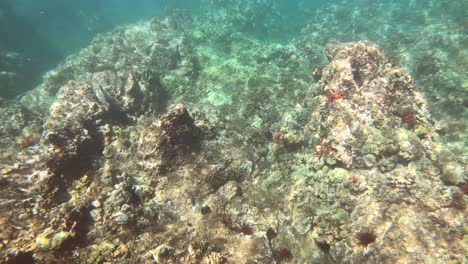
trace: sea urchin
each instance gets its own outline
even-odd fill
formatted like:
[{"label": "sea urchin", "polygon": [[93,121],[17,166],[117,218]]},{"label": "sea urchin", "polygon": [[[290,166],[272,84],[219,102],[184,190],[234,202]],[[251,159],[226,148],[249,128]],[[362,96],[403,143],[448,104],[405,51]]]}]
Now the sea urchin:
[{"label": "sea urchin", "polygon": [[376,235],[374,231],[372,230],[363,230],[357,234],[357,244],[361,246],[366,247],[370,244],[374,242],[376,239]]}]

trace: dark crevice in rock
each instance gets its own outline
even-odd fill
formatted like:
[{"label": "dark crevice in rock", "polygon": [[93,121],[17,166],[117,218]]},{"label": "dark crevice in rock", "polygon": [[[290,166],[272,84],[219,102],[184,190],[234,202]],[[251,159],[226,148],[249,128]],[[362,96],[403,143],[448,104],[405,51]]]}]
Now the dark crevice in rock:
[{"label": "dark crevice in rock", "polygon": [[65,218],[64,227],[70,232],[74,234],[74,236],[69,238],[61,245],[61,249],[66,250],[71,250],[76,247],[81,247],[88,246],[89,242],[86,237],[86,236],[90,229],[90,227],[93,223],[93,221],[90,214],[91,208],[87,207],[83,207],[79,208],[75,208],[71,210]]},{"label": "dark crevice in rock", "polygon": [[31,264],[35,263],[33,255],[34,254],[30,251],[20,251],[8,255],[7,258],[6,264]]},{"label": "dark crevice in rock", "polygon": [[363,85],[363,80],[362,76],[360,72],[359,65],[355,64],[351,64],[352,70],[352,72],[353,78],[357,86],[360,87]]}]

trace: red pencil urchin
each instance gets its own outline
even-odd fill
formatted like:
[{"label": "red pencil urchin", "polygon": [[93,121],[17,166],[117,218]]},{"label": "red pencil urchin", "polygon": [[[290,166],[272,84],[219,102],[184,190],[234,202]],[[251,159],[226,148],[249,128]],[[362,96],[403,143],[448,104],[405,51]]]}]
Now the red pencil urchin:
[{"label": "red pencil urchin", "polygon": [[326,96],[326,103],[328,104],[336,100],[343,98],[344,95],[343,92],[336,90],[338,91],[332,91],[330,95]]},{"label": "red pencil urchin", "polygon": [[221,221],[224,225],[225,226],[229,229],[232,229],[233,227],[233,223],[232,218],[230,214],[226,212],[222,212],[224,213],[221,213],[220,218],[221,216]]}]

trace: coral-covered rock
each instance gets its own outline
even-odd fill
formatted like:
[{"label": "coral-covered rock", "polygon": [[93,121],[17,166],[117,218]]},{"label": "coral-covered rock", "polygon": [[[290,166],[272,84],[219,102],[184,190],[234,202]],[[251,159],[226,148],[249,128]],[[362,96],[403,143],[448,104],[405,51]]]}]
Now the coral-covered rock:
[{"label": "coral-covered rock", "polygon": [[[324,68],[320,82],[324,87],[324,95],[320,101],[317,113],[311,121],[310,127],[321,128],[316,132],[321,135],[321,140],[332,146],[336,150],[331,153],[333,157],[348,167],[361,167],[376,163],[367,161],[370,154],[381,159],[387,159],[396,154],[387,150],[387,145],[394,145],[399,149],[398,156],[409,161],[424,154],[421,146],[417,137],[430,134],[430,116],[426,108],[425,102],[420,92],[413,86],[411,77],[398,67],[393,65],[386,60],[382,51],[376,46],[367,42],[361,42],[346,44],[331,42],[327,47],[326,54],[330,61],[330,65]],[[394,131],[402,131],[404,138],[398,136]]]},{"label": "coral-covered rock", "polygon": [[401,1],[397,4],[387,1],[356,0],[352,2],[332,4],[307,17],[308,22],[301,35],[300,43],[309,43],[325,45],[331,38],[342,42],[359,41],[365,39],[375,43],[385,51],[387,59],[399,64],[411,74],[415,83],[425,95],[431,107],[431,111],[438,119],[457,127],[447,135],[446,140],[453,143],[448,144],[451,150],[459,154],[466,153],[466,144],[459,144],[457,138],[467,133],[467,127],[461,120],[467,120],[466,101],[466,93],[467,87],[466,76],[467,55],[468,51],[465,32],[466,24],[464,3],[455,1],[443,2],[433,0],[417,4],[413,1]]},{"label": "coral-covered rock", "polygon": [[76,82],[71,81],[60,89],[57,101],[52,105],[49,117],[44,126],[44,143],[53,145],[52,153],[56,153],[55,157],[49,160],[49,166],[54,170],[60,170],[70,165],[66,161],[99,155],[104,143],[103,136],[99,131],[99,127],[110,122],[127,122],[145,113],[155,112],[157,108],[159,83],[155,82],[150,72],[136,73],[116,73],[107,71],[89,74],[86,82]]},{"label": "coral-covered rock", "polygon": [[[38,262],[195,263],[270,263],[274,262],[315,263],[337,262],[352,263],[420,262],[434,260],[464,262],[466,194],[465,196],[466,167],[440,140],[423,97],[406,72],[388,58],[378,46],[369,42],[346,43],[330,42],[323,57],[322,47],[313,42],[282,44],[255,39],[249,34],[269,27],[274,18],[272,1],[257,1],[244,6],[240,0],[203,1],[218,8],[209,10],[214,17],[192,19],[183,12],[175,12],[171,16],[117,29],[97,37],[90,46],[47,75],[43,84],[19,101],[28,107],[1,102],[0,141],[6,145],[0,153],[0,225],[0,253],[0,262],[19,261],[24,257]],[[43,117],[45,121],[41,142],[33,140],[42,132],[38,128]],[[248,17],[264,7],[267,17]],[[233,30],[229,25],[236,22],[247,28]],[[259,21],[266,22],[252,30],[247,26]],[[19,145],[9,139],[23,139]],[[47,118],[44,111],[52,103]],[[227,3],[235,9],[226,10]],[[320,61],[330,59],[326,66]]]}]

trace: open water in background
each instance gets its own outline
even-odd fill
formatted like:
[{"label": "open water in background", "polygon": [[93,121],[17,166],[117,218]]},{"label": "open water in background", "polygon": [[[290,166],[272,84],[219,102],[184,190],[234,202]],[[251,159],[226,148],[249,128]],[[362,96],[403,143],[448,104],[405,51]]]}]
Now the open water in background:
[{"label": "open water in background", "polygon": [[[0,56],[0,72],[16,72],[19,79],[17,90],[9,87],[7,92],[0,84],[0,97],[9,98],[33,88],[40,83],[44,73],[54,68],[70,54],[74,53],[87,46],[95,35],[110,31],[117,26],[150,19],[154,17],[163,15],[174,9],[186,9],[195,14],[199,13],[202,0],[0,0]],[[372,10],[365,11],[365,0],[332,1],[296,0],[273,0],[277,5],[279,13],[286,18],[285,22],[291,25],[284,33],[285,42],[300,35],[300,29],[307,26],[308,21],[315,11],[327,5],[339,3],[362,5],[363,12],[372,12]],[[392,5],[401,3],[402,7],[409,6],[422,15],[430,5],[434,5],[438,1],[409,0],[391,1]],[[378,40],[372,38],[372,34],[386,26],[378,25],[362,29],[362,25],[356,25],[367,39],[381,45]],[[439,1],[446,2],[447,9],[440,12],[453,13],[453,19],[459,19],[467,12],[450,3],[450,1]],[[337,39],[341,41],[357,41],[349,35],[349,40],[343,37]],[[233,0],[212,0],[218,3],[228,2]],[[399,24],[405,16],[396,16]],[[412,19],[415,14],[409,13],[405,17]],[[406,25],[410,32],[412,26],[411,21]],[[344,9],[343,17],[351,14],[352,9],[347,15]],[[265,2],[270,0],[252,0],[259,2]],[[344,18],[340,23],[347,26]],[[6,57],[10,59],[6,62],[1,59]],[[393,52],[386,49],[387,54]],[[435,23],[444,23],[443,20]],[[326,11],[321,14],[326,15]]]},{"label": "open water in background", "polygon": [[[54,68],[68,55],[86,47],[96,34],[109,31],[118,26],[149,19],[153,17],[163,15],[168,11],[176,8],[189,10],[196,14],[200,7],[200,0],[0,0],[0,51],[17,53],[22,56],[18,71],[22,79],[17,94],[23,93],[27,89],[31,89],[41,81],[41,76],[47,71]],[[278,0],[278,6],[282,13],[289,17],[294,18],[306,8],[315,8],[334,1],[296,1]],[[5,92],[0,86],[0,97],[12,97],[16,93],[11,91]],[[12,66],[5,66],[10,63],[0,63],[0,71],[9,71]]]}]

